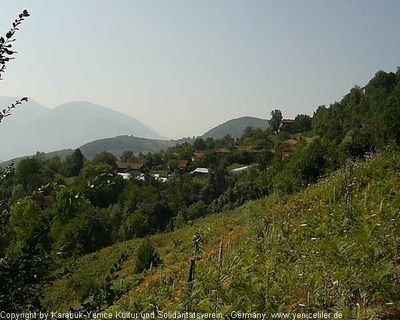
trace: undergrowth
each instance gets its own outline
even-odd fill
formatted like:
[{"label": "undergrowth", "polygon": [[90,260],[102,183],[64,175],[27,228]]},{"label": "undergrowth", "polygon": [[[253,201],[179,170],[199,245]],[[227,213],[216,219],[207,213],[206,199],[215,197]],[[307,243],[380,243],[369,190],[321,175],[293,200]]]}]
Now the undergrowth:
[{"label": "undergrowth", "polygon": [[[135,273],[135,254],[139,241],[133,240],[118,244],[82,258],[73,266],[72,276],[59,280],[51,287],[46,289],[46,304],[49,309],[67,310],[83,301],[93,287],[100,286],[108,270],[121,253],[125,251],[129,254],[112,286],[118,289],[125,289],[125,294],[107,311],[185,311],[185,306],[192,305],[199,312],[217,311],[228,314],[233,310],[240,310],[244,312],[315,312],[319,311],[342,312],[344,319],[400,319],[400,215],[400,154],[388,151],[362,162],[353,163],[292,197],[280,197],[272,195],[267,198],[249,202],[236,210],[203,218],[172,233],[159,234],[152,237],[152,241],[162,261],[161,265],[139,274]],[[202,252],[196,263],[194,278],[188,291],[188,276],[194,248],[192,238],[200,229],[202,240]]]}]

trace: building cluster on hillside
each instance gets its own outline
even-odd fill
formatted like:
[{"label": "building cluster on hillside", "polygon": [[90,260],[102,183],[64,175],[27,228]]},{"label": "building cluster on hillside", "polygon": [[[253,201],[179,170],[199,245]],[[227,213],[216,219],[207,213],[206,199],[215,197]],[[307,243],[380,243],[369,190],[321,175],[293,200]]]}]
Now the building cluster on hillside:
[{"label": "building cluster on hillside", "polygon": [[[206,177],[212,172],[208,166],[210,160],[207,160],[207,154],[213,153],[218,157],[229,157],[225,159],[235,158],[240,152],[244,153],[253,154],[253,159],[263,152],[268,152],[273,155],[277,154],[277,150],[273,148],[265,150],[255,146],[247,145],[235,145],[228,148],[224,146],[213,149],[209,149],[193,150],[190,155],[186,159],[182,159],[176,151],[157,155],[159,160],[156,166],[152,160],[149,161],[148,156],[141,157],[140,160],[134,163],[129,162],[117,161],[117,170],[119,175],[124,179],[130,179],[133,175],[136,180],[143,181],[149,178],[162,182],[167,182],[170,177],[172,172],[187,173],[194,177],[199,178]],[[282,157],[286,157],[295,150],[300,141],[294,136],[290,136],[284,140],[279,143],[281,144],[276,145]],[[247,170],[253,165],[252,161],[245,162],[241,165],[239,161],[236,162],[229,160],[228,165],[232,167],[228,172],[233,175],[241,174]],[[282,132],[289,130],[295,120],[289,119],[282,119],[279,131]]]}]

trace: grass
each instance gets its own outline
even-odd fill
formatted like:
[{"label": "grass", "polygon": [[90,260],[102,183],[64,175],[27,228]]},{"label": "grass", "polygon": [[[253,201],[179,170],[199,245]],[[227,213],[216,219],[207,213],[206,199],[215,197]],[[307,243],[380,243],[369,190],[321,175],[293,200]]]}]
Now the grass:
[{"label": "grass", "polygon": [[[114,286],[118,288],[125,288],[128,292],[108,311],[153,311],[155,306],[164,311],[189,310],[208,312],[217,310],[227,314],[233,310],[266,312],[315,312],[320,311],[341,312],[344,319],[400,319],[400,180],[400,154],[389,152],[362,163],[356,163],[352,175],[345,168],[294,196],[281,198],[273,196],[248,203],[234,211],[207,217],[173,232],[155,235],[152,239],[162,259],[162,266],[140,275],[134,274],[136,240],[125,242],[79,259],[70,278],[57,281],[54,286],[46,290],[47,307],[67,310],[71,306],[77,306],[87,281],[94,283],[103,281],[110,267],[124,250],[130,256],[124,263]],[[192,285],[187,283],[190,263],[194,253],[193,237],[196,232],[200,232],[203,242],[201,255],[196,264],[195,279]],[[351,203],[345,199],[350,192]]]}]

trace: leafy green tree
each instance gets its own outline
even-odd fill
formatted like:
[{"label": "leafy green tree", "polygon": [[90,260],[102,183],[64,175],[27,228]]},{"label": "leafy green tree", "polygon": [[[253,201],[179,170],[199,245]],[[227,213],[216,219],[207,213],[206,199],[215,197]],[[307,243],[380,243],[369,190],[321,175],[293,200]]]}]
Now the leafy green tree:
[{"label": "leafy green tree", "polygon": [[135,272],[137,273],[141,273],[151,267],[155,267],[161,263],[161,260],[159,254],[157,253],[153,244],[149,237],[146,237],[142,242],[138,248],[137,251],[136,257]]},{"label": "leafy green tree", "polygon": [[215,146],[215,143],[213,138],[211,137],[207,137],[205,141],[207,151],[208,150],[214,150]]},{"label": "leafy green tree", "polygon": [[381,105],[381,110],[375,114],[374,118],[375,130],[375,137],[377,144],[381,147],[388,145],[391,141],[395,141],[398,144],[400,144],[400,112],[399,108],[400,94],[400,81],[387,98]]},{"label": "leafy green tree", "polygon": [[235,147],[235,139],[228,134],[221,139],[219,139],[215,140],[215,147],[218,148],[224,148],[231,149]]},{"label": "leafy green tree", "polygon": [[135,211],[134,213],[127,214],[123,221],[121,226],[119,230],[119,239],[123,241],[132,239],[136,237],[140,238],[144,236],[149,233],[150,229],[149,223],[148,221],[148,217],[143,214],[139,211]]},{"label": "leafy green tree", "polygon": [[178,147],[178,157],[181,159],[190,159],[190,156],[191,158],[193,152],[193,148],[190,144],[186,143],[182,144]]},{"label": "leafy green tree", "polygon": [[[22,249],[26,247],[28,241],[34,237],[39,230],[45,228],[47,221],[50,217],[49,213],[40,209],[36,201],[29,199],[20,199],[12,208],[10,218],[9,231],[12,236],[12,241],[7,251],[8,256],[16,257],[20,253]],[[42,245],[49,247],[49,242],[45,243],[42,243]]]},{"label": "leafy green tree", "polygon": [[254,136],[255,132],[254,128],[250,126],[249,126],[247,127],[246,127],[244,131],[242,136],[240,137],[243,138],[250,137]]},{"label": "leafy green tree", "polygon": [[298,132],[304,133],[308,132],[312,130],[312,118],[309,116],[304,114],[300,114],[295,117],[292,127],[292,131],[295,133],[299,133]]},{"label": "leafy green tree", "polygon": [[207,149],[207,146],[204,140],[202,139],[204,138],[199,137],[198,138],[197,137],[193,143],[193,148],[196,150],[203,150]]},{"label": "leafy green tree", "polygon": [[201,190],[200,197],[206,204],[210,204],[213,200],[217,199],[220,195],[224,193],[228,186],[228,174],[225,163],[219,159],[215,153],[212,153],[209,159],[209,170],[210,170],[208,182],[206,186]]},{"label": "leafy green tree", "polygon": [[81,149],[76,149],[71,155],[67,156],[65,161],[66,167],[66,169],[68,176],[78,176],[83,167],[84,163],[85,160],[83,155],[80,150]]},{"label": "leafy green tree", "polygon": [[105,151],[102,152],[94,156],[93,160],[91,162],[94,164],[104,163],[109,165],[110,166],[114,169],[118,168],[117,167],[116,163],[117,159],[112,153]]},{"label": "leafy green tree", "polygon": [[56,155],[51,158],[45,161],[45,165],[51,170],[59,174],[64,174],[65,168],[63,162],[60,157],[61,156]]},{"label": "leafy green tree", "polygon": [[287,169],[283,171],[278,173],[274,178],[273,187],[275,193],[282,196],[292,194],[297,192],[300,190],[300,186],[301,182],[299,181],[299,177],[295,176],[294,172],[289,169]]},{"label": "leafy green tree", "polygon": [[308,145],[299,145],[293,157],[289,167],[291,167],[295,176],[301,179],[302,184],[305,185],[316,182],[325,172],[325,165],[326,161],[325,157],[327,151],[325,147],[322,143],[321,139],[315,139]]},{"label": "leafy green tree", "polygon": [[187,210],[187,218],[190,220],[194,220],[207,215],[207,207],[205,203],[201,200],[195,204],[191,205]]},{"label": "leafy green tree", "polygon": [[321,136],[325,133],[327,129],[328,113],[328,108],[324,105],[320,105],[314,113],[313,115],[312,122],[312,128],[315,134]]},{"label": "leafy green tree", "polygon": [[94,184],[88,189],[85,195],[95,207],[104,208],[116,203],[123,188],[123,182],[121,177],[117,175],[116,170],[106,163],[102,162],[94,162],[92,161],[87,163],[80,173],[79,178],[77,182],[82,188],[90,183],[90,181],[100,179],[102,180],[104,185],[100,188],[94,188]]},{"label": "leafy green tree", "polygon": [[55,203],[53,207],[53,215],[60,217],[51,225],[51,234],[54,240],[54,248],[58,250],[63,247],[63,252],[68,255],[79,255],[95,251],[101,248],[111,244],[111,239],[112,229],[107,214],[102,210],[97,210],[92,206],[88,200],[77,196],[76,190],[69,188],[63,188],[58,195]]},{"label": "leafy green tree", "polygon": [[124,151],[120,157],[120,160],[124,162],[130,162],[130,161],[133,156],[133,152],[131,151]]},{"label": "leafy green tree", "polygon": [[49,172],[45,171],[43,163],[39,162],[35,157],[31,158],[28,158],[21,160],[17,167],[15,175],[15,182],[22,185],[25,191],[32,192],[37,189],[42,185],[46,183],[51,176]]},{"label": "leafy green tree", "polygon": [[270,112],[271,117],[269,121],[269,124],[272,129],[275,133],[278,132],[281,122],[283,118],[282,113],[280,110],[277,109]]}]

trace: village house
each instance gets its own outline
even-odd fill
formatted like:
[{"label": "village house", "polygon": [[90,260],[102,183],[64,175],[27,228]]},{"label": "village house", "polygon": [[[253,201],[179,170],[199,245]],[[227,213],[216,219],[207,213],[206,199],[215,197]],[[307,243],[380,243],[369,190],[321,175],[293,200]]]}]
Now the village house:
[{"label": "village house", "polygon": [[116,161],[117,169],[117,174],[123,178],[124,180],[128,180],[131,176],[129,172],[130,171],[135,170],[139,170],[143,167],[143,163],[133,163],[118,161]]},{"label": "village house", "polygon": [[279,132],[286,131],[286,132],[290,131],[291,128],[294,122],[294,120],[292,119],[282,119],[281,122],[279,129]]},{"label": "village house", "polygon": [[192,162],[196,160],[197,159],[201,159],[204,155],[204,153],[199,151],[195,151],[194,153],[193,151],[193,154],[191,158]]},{"label": "village house", "polygon": [[168,166],[170,170],[177,168],[182,171],[185,172],[188,165],[189,161],[188,160],[180,159],[179,160],[175,159],[170,159],[168,162]]}]

